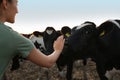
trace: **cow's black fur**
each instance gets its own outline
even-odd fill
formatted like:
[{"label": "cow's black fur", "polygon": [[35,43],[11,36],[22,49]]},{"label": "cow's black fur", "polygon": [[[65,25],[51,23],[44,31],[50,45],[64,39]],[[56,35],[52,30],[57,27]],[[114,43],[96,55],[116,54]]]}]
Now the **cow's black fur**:
[{"label": "cow's black fur", "polygon": [[[43,38],[45,46],[47,53],[46,52],[47,55],[51,54],[54,50],[53,49],[53,44],[55,40],[56,40],[58,36],[56,30],[52,27],[47,27],[44,32]],[[52,33],[50,34],[47,33],[47,29],[48,31],[52,31]]]},{"label": "cow's black fur", "polygon": [[[105,76],[105,74],[107,70],[111,70],[114,67],[118,69],[120,68],[120,56],[119,52],[120,48],[120,32],[119,25],[117,25],[114,23],[108,20],[100,25],[100,26],[96,28],[96,26],[92,24],[92,25],[83,26],[83,27],[79,29],[72,33],[70,37],[68,39],[67,46],[64,48],[62,53],[57,62],[60,66],[69,65],[71,64],[72,65],[75,60],[80,59],[85,59],[90,57],[96,64],[96,68],[98,73],[101,80],[108,80]],[[71,75],[67,75],[67,80],[71,80]],[[120,25],[120,20],[114,20],[119,23]]]},{"label": "cow's black fur", "polygon": [[[96,25],[94,23],[90,22],[89,23],[89,24],[77,30],[75,26],[74,31],[73,30],[71,36],[66,39],[64,47],[62,52],[58,60],[57,59],[57,63],[60,67],[61,66],[67,65],[67,76],[66,74],[67,80],[71,80],[72,79],[72,75],[73,63],[75,60],[82,59],[84,60],[83,64],[86,65],[86,60],[89,56],[89,54],[87,54],[88,49],[90,52],[89,46],[86,45],[94,43],[96,41],[92,38],[97,36],[97,32]],[[93,48],[97,48],[91,45],[91,48],[95,49]],[[92,43],[88,43],[90,42],[88,41],[89,39]],[[84,24],[88,23],[89,22],[85,22]],[[93,34],[90,34],[91,33]]]},{"label": "cow's black fur", "polygon": [[120,20],[111,20],[114,21],[119,25],[117,25],[109,20],[101,24],[98,28],[98,29],[100,32],[100,33],[104,32],[104,34],[99,36],[99,38],[100,42],[98,46],[96,65],[97,70],[99,75],[101,79],[102,80],[107,80],[105,76],[104,76],[107,70],[111,70],[114,66],[116,69],[120,69],[120,61],[119,63],[120,59],[120,51],[119,53],[120,47],[120,27],[119,29]]}]

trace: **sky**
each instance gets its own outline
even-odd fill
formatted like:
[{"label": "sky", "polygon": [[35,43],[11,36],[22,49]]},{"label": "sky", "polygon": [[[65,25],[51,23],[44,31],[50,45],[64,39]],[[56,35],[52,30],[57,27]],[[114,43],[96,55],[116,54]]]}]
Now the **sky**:
[{"label": "sky", "polygon": [[43,31],[47,28],[45,27],[51,26],[55,28],[56,30],[60,30],[63,26],[68,26],[71,28],[75,26],[79,25],[85,22],[86,21],[91,21],[95,23],[98,26],[105,21],[109,19],[119,19],[120,17],[120,0],[18,0],[18,11],[19,11],[17,15],[16,16],[15,23],[13,24],[5,23],[10,26],[16,31],[20,33],[31,33],[34,31]]}]

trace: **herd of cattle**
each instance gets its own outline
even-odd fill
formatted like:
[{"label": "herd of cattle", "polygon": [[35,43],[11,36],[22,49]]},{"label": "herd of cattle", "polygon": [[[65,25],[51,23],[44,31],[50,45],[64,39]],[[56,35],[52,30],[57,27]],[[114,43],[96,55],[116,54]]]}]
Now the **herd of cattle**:
[{"label": "herd of cattle", "polygon": [[[96,63],[96,69],[99,76],[101,80],[109,80],[109,78],[115,78],[110,76],[113,76],[109,73],[107,72],[110,72],[110,70],[119,70],[120,68],[120,20],[118,19],[114,19],[116,20],[108,20],[104,22],[98,26],[93,22],[87,21],[82,24],[78,26],[73,27],[72,29],[67,26],[62,27],[61,30],[57,31],[52,27],[47,27],[45,31],[44,32],[34,31],[32,34],[28,35],[23,34],[23,36],[24,36],[30,39],[39,50],[45,54],[48,55],[53,52],[53,44],[57,37],[61,35],[64,35],[65,41],[64,47],[62,52],[59,58],[56,63],[59,70],[60,72],[64,66],[67,66],[67,72],[66,76],[67,80],[72,80],[72,75],[73,65],[74,61],[81,59],[83,60],[83,64],[86,65],[87,59],[89,58]],[[19,56],[15,56],[13,59],[13,64],[11,70],[15,70],[15,69],[19,68],[19,62],[18,57],[21,57]],[[108,75],[107,77],[106,75],[106,71]],[[114,79],[112,79],[110,80],[114,80]],[[118,80],[116,78],[115,80]]]}]

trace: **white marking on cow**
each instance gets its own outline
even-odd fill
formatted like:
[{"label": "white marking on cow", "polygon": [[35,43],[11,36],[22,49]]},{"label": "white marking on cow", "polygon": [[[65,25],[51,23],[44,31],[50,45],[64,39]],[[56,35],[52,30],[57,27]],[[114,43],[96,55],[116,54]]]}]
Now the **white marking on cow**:
[{"label": "white marking on cow", "polygon": [[113,23],[119,27],[120,29],[120,25],[117,21],[113,20],[108,20],[108,21]]},{"label": "white marking on cow", "polygon": [[50,36],[53,32],[53,30],[48,30],[46,31]]},{"label": "white marking on cow", "polygon": [[76,30],[81,29],[79,28],[89,25],[93,25],[90,23],[84,23],[80,25],[76,28]]},{"label": "white marking on cow", "polygon": [[39,44],[41,44],[40,48],[41,47],[42,47],[46,50],[43,39],[43,37],[37,37],[33,35],[31,35],[29,39],[30,39],[34,44],[36,40]]}]

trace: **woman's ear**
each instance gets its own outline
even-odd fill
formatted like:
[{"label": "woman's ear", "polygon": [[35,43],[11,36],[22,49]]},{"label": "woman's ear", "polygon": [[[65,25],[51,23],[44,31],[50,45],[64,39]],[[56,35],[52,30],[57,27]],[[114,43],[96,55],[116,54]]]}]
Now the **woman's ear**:
[{"label": "woman's ear", "polygon": [[8,4],[7,0],[3,0],[2,4],[3,2],[3,6],[6,10],[7,8],[7,4]]}]

